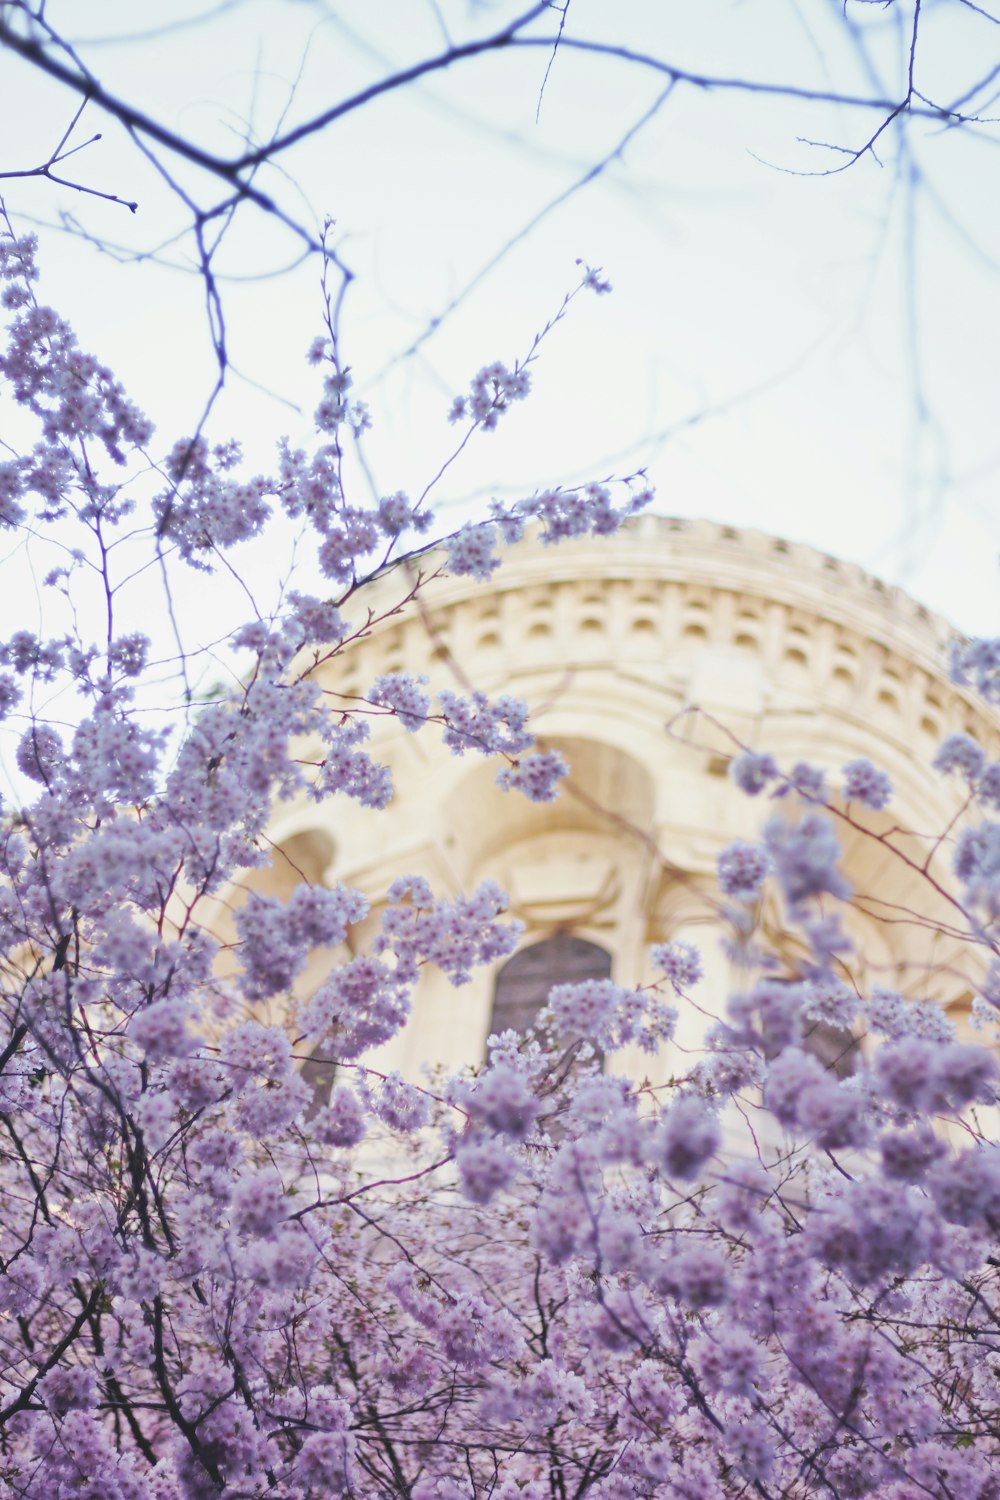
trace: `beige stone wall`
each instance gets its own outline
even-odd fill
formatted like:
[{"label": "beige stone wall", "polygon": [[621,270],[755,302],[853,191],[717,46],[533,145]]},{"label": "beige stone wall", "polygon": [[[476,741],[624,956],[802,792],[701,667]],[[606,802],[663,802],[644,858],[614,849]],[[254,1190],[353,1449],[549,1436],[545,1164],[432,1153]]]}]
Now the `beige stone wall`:
[{"label": "beige stone wall", "polygon": [[[708,975],[662,1069],[680,1071],[735,979],[718,949],[715,855],[732,837],[755,837],[768,806],[739,794],[727,777],[728,760],[740,744],[771,751],[785,768],[802,759],[837,772],[847,760],[867,755],[891,774],[897,795],[888,813],[864,819],[919,866],[929,846],[917,835],[945,829],[957,811],[957,789],[928,769],[934,748],[946,734],[964,729],[997,753],[996,727],[943,671],[950,629],[911,600],[846,563],[759,533],[647,515],[613,538],[545,547],[536,539],[510,550],[490,586],[438,576],[421,588],[421,609],[406,603],[415,578],[400,569],[372,586],[345,611],[356,627],[371,621],[366,637],[319,672],[332,709],[353,708],[379,673],[400,669],[429,676],[431,688],[512,693],[530,703],[536,734],[570,761],[569,785],[556,804],[538,806],[495,787],[496,763],[448,753],[433,728],[410,737],[390,718],[372,715],[372,753],[391,764],[397,793],[389,812],[376,813],[339,798],[325,808],[305,803],[278,808],[272,833],[278,852],[271,871],[255,875],[253,885],[286,893],[300,876],[357,885],[373,902],[372,931],[387,887],[400,873],[423,873],[441,896],[469,890],[486,877],[503,884],[529,943],[565,928],[612,951],[615,978],[626,984],[648,980],[648,944],[682,937],[700,946]],[[935,929],[956,915],[887,845],[846,831],[844,865],[858,896],[850,920],[865,960],[852,964],[859,986],[877,981],[963,1008],[971,986],[968,952]],[[458,991],[437,975],[421,983],[411,1024],[375,1060],[413,1077],[426,1060],[459,1065],[480,1060],[489,1026],[493,975],[484,973]],[[941,848],[931,867],[947,886],[948,848]],[[332,955],[316,955],[306,984],[315,983]]]}]

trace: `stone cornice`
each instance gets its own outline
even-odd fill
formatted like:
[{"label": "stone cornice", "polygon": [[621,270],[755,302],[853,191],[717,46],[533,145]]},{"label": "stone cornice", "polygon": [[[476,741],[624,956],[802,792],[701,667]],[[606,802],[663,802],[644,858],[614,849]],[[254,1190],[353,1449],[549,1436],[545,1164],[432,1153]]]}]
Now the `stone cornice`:
[{"label": "stone cornice", "polygon": [[[600,664],[629,679],[681,691],[700,644],[759,661],[771,712],[797,698],[842,718],[879,716],[875,729],[909,746],[920,731],[931,740],[961,727],[989,743],[997,737],[997,722],[974,697],[948,682],[945,657],[954,629],[900,590],[807,545],[715,523],[646,514],[607,539],[580,538],[545,547],[536,534],[503,554],[502,565],[488,585],[453,577],[435,578],[422,592],[423,610],[375,622],[368,638],[322,673],[358,675],[357,689],[384,670],[427,671],[435,656],[450,651],[470,682],[488,687],[496,680],[522,692],[527,674]],[[399,575],[382,579],[358,597],[377,612],[397,602],[403,592]]]}]

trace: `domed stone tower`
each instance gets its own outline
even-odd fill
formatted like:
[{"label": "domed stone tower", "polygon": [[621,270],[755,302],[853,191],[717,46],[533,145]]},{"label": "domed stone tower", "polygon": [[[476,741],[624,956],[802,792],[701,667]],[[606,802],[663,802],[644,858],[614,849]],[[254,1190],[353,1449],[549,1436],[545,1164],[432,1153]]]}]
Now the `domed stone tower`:
[{"label": "domed stone tower", "polygon": [[[418,574],[398,569],[369,588],[345,611],[364,637],[319,672],[332,709],[359,709],[375,676],[398,670],[428,677],[430,688],[525,697],[536,736],[570,763],[569,779],[556,802],[537,804],[496,787],[497,761],[450,754],[433,727],[413,737],[393,718],[373,713],[371,750],[391,767],[397,794],[388,811],[376,813],[340,798],[320,808],[304,802],[276,810],[274,863],[247,884],[286,896],[300,879],[356,885],[372,900],[372,916],[357,935],[360,948],[374,932],[389,884],[406,873],[425,875],[438,896],[468,892],[486,877],[500,882],[525,929],[519,950],[505,965],[456,991],[436,972],[421,980],[411,1021],[375,1061],[414,1078],[425,1061],[457,1066],[480,1061],[488,1033],[511,1024],[525,1030],[551,983],[601,974],[631,985],[649,980],[649,945],[683,939],[700,948],[706,975],[662,1065],[680,1072],[736,980],[722,951],[715,860],[733,838],[755,838],[771,807],[738,791],[728,775],[729,761],[743,747],[770,751],[785,772],[800,760],[825,770],[834,790],[844,763],[866,756],[890,774],[896,794],[884,813],[856,812],[838,822],[845,873],[855,893],[845,923],[856,945],[845,966],[860,989],[877,982],[965,1013],[975,978],[959,915],[949,902],[950,843],[933,843],[961,810],[961,789],[930,769],[935,748],[947,734],[963,730],[997,754],[997,727],[976,700],[946,678],[949,626],[900,592],[848,564],[799,544],[711,523],[646,515],[607,540],[582,539],[546,547],[535,537],[509,550],[490,585],[440,575],[437,554],[423,557],[420,595],[407,603]],[[332,958],[316,953],[303,992],[318,982]],[[761,924],[780,933],[779,912],[765,904]],[[783,938],[790,973],[797,962],[793,942]]]}]

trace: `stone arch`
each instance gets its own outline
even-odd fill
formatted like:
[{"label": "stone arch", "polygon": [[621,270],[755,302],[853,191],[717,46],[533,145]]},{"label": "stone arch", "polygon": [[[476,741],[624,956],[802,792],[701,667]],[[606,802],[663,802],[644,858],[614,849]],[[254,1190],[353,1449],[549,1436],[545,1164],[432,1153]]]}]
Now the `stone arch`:
[{"label": "stone arch", "polygon": [[546,735],[545,747],[561,754],[569,766],[569,785],[553,803],[533,803],[519,794],[502,792],[496,785],[496,765],[484,762],[467,771],[457,786],[450,786],[440,823],[466,883],[483,878],[500,851],[557,832],[621,835],[626,827],[649,828],[654,813],[655,797],[653,774],[639,759],[614,745],[585,735]]}]

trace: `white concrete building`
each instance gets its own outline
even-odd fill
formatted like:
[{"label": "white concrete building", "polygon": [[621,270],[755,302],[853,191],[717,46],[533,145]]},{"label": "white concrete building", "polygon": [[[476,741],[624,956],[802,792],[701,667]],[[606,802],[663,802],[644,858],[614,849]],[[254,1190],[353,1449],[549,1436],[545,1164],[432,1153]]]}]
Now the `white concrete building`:
[{"label": "white concrete building", "polygon": [[[884,814],[860,813],[866,836],[842,824],[843,868],[856,892],[847,923],[858,945],[847,967],[860,989],[877,982],[965,1011],[974,975],[969,949],[953,933],[963,925],[949,903],[950,847],[947,839],[931,856],[938,892],[919,870],[961,805],[960,789],[929,768],[935,747],[948,733],[965,730],[997,754],[997,726],[973,698],[946,678],[949,627],[903,594],[847,563],[760,533],[648,515],[611,538],[545,546],[535,539],[510,550],[489,586],[437,575],[421,587],[418,604],[406,601],[416,577],[402,569],[380,580],[344,610],[356,627],[371,609],[368,635],[319,671],[332,708],[356,708],[376,675],[398,669],[428,676],[431,686],[526,697],[537,736],[570,762],[569,784],[554,804],[536,804],[495,787],[497,761],[450,754],[434,727],[412,737],[392,718],[373,716],[372,753],[391,766],[397,793],[390,810],[375,813],[339,797],[327,806],[281,805],[274,822],[275,862],[248,883],[287,894],[298,880],[343,881],[365,891],[374,911],[356,937],[363,948],[393,879],[410,872],[426,876],[439,896],[469,891],[487,877],[503,885],[525,930],[520,952],[503,974],[483,972],[459,991],[435,973],[420,982],[412,1021],[376,1060],[415,1078],[422,1062],[476,1063],[490,1031],[512,1021],[523,1025],[548,983],[601,971],[628,985],[649,979],[648,945],[679,938],[698,945],[708,973],[662,1067],[679,1074],[735,979],[720,951],[715,856],[734,837],[754,838],[769,810],[766,796],[750,800],[731,784],[726,767],[740,746],[769,750],[786,771],[799,760],[829,769],[833,788],[843,763],[865,755],[890,773],[897,794]],[[316,985],[334,955],[316,953],[303,986]],[[763,926],[776,929],[778,913],[764,904]],[[433,553],[421,564],[426,575],[438,564]]]}]

